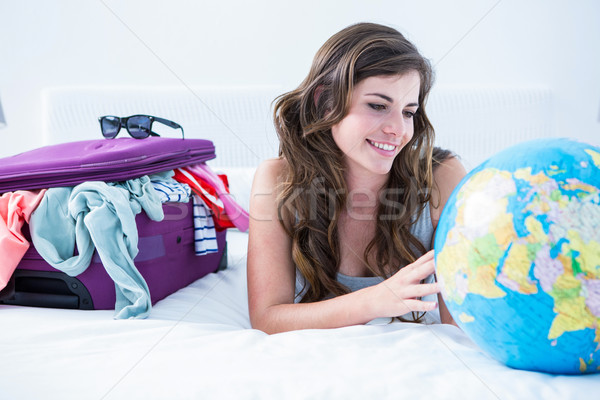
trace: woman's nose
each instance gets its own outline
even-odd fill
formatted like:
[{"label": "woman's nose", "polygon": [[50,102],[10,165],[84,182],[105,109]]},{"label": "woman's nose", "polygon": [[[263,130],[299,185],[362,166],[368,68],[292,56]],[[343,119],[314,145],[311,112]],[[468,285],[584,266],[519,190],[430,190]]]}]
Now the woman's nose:
[{"label": "woman's nose", "polygon": [[396,111],[389,114],[384,124],[383,129],[384,133],[390,134],[396,136],[404,136],[408,129],[408,124],[412,124],[412,119],[406,119],[401,111]]}]

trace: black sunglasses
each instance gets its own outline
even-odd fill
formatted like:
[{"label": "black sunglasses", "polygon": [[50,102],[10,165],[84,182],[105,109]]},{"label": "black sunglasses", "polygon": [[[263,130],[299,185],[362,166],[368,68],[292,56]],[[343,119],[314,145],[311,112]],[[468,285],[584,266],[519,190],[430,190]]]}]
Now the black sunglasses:
[{"label": "black sunglasses", "polygon": [[103,116],[99,118],[102,134],[106,139],[112,139],[117,136],[122,127],[125,127],[132,138],[139,139],[143,139],[152,136],[160,136],[160,135],[152,131],[152,126],[155,121],[163,124],[175,129],[181,129],[182,134],[182,138],[184,138],[184,131],[181,125],[169,120],[162,118],[146,115],[134,115],[129,117]]}]

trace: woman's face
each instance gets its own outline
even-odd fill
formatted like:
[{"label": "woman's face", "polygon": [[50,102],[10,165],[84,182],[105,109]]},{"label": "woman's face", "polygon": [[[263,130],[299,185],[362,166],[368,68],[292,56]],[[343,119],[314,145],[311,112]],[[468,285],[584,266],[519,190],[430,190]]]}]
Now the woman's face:
[{"label": "woman's face", "polygon": [[410,71],[402,75],[369,77],[357,84],[354,89],[348,114],[338,123],[332,127],[332,134],[335,142],[344,154],[344,161],[349,173],[356,176],[385,175],[389,173],[394,159],[400,151],[412,138],[414,130],[413,117],[418,108],[418,101],[420,85],[420,77],[417,71]]}]

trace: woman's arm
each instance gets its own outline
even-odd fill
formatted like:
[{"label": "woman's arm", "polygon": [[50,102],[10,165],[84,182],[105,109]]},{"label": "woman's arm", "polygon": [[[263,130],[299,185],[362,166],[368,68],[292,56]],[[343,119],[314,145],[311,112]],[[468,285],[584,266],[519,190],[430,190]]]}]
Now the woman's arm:
[{"label": "woman's arm", "polygon": [[291,239],[285,231],[278,219],[277,208],[277,195],[276,191],[278,180],[285,164],[285,160],[269,160],[262,163],[257,170],[252,187],[250,206],[250,218],[248,252],[248,290],[250,319],[253,327],[271,333],[307,328],[320,328],[335,327],[366,322],[370,319],[363,305],[367,303],[359,300],[359,296],[352,296],[310,304],[294,304],[295,288],[295,268],[291,257],[292,247]]},{"label": "woman's arm", "polygon": [[250,205],[250,220],[248,254],[248,288],[250,320],[253,327],[269,333],[275,333],[299,329],[322,328],[333,328],[366,323],[378,317],[395,316],[404,314],[410,311],[429,311],[437,305],[433,302],[423,302],[414,298],[438,292],[437,284],[420,284],[420,280],[434,272],[432,253],[429,253],[380,284],[341,296],[326,300],[312,303],[294,303],[295,287],[295,269],[291,255],[291,240],[278,220],[276,197],[277,182],[284,165],[284,160],[269,160],[260,165],[256,173],[253,184]]},{"label": "woman's arm", "polygon": [[[436,229],[442,211],[449,197],[454,189],[466,174],[466,170],[457,158],[453,157],[443,161],[435,168],[433,173],[434,183],[434,189],[432,193],[431,206],[431,215],[434,229]],[[441,295],[442,294],[438,294],[439,308],[441,322],[456,325],[445,304]]]}]

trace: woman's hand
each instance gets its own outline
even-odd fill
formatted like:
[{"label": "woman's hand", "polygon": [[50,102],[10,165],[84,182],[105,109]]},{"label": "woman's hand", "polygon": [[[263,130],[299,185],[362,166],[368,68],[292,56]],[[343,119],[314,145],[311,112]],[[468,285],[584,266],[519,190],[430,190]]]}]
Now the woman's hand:
[{"label": "woman's hand", "polygon": [[418,259],[413,263],[406,266],[389,278],[379,284],[364,290],[371,290],[372,292],[369,298],[372,298],[371,304],[373,314],[379,317],[393,317],[405,314],[412,311],[429,311],[434,310],[437,306],[437,302],[433,301],[424,301],[416,299],[432,294],[439,293],[440,289],[437,282],[425,284],[419,283],[428,276],[434,273],[434,251],[432,250]]}]

